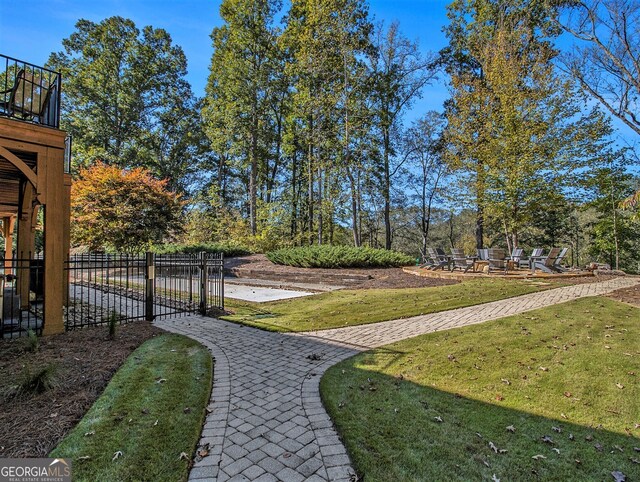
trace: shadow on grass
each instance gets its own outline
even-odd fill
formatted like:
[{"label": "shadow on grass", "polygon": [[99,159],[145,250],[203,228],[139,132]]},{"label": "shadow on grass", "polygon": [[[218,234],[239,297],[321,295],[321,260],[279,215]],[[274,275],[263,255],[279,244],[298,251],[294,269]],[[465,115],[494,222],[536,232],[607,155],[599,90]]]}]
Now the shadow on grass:
[{"label": "shadow on grass", "polygon": [[493,476],[503,481],[522,480],[614,480],[611,472],[620,471],[631,481],[640,478],[639,452],[633,447],[640,447],[638,432],[631,419],[626,432],[617,433],[606,428],[585,426],[563,419],[559,412],[557,420],[508,407],[503,400],[492,403],[472,399],[377,372],[354,367],[352,358],[329,370],[322,379],[321,391],[325,405],[343,438],[356,470],[365,481],[460,480],[492,480]]}]

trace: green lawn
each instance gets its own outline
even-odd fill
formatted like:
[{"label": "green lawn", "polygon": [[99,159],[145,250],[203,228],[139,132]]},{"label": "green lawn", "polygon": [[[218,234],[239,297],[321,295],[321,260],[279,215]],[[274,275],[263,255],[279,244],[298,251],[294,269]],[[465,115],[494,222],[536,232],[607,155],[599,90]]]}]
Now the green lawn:
[{"label": "green lawn", "polygon": [[357,470],[367,481],[452,480],[499,480],[614,480],[611,473],[619,470],[630,480],[640,479],[640,453],[633,447],[640,447],[640,350],[640,309],[605,298],[589,298],[478,325],[417,337],[353,357],[331,368],[321,380],[321,392],[326,406],[343,437]]},{"label": "green lawn", "polygon": [[[189,462],[198,442],[211,390],[212,376],[212,362],[210,354],[203,346],[184,336],[169,334],[156,337],[144,343],[129,357],[113,378],[102,395],[76,427],[51,453],[51,457],[69,458],[73,459],[73,479],[88,481],[132,481],[137,480],[174,481],[187,480]],[[182,452],[188,454],[187,460],[179,458]]]},{"label": "green lawn", "polygon": [[295,332],[333,328],[372,323],[442,311],[503,299],[546,289],[564,286],[558,282],[534,282],[527,280],[482,279],[466,281],[458,284],[437,287],[398,289],[342,290],[311,296],[267,303],[252,303],[226,299],[225,306],[234,314],[221,317],[226,320],[274,331],[291,331]]}]

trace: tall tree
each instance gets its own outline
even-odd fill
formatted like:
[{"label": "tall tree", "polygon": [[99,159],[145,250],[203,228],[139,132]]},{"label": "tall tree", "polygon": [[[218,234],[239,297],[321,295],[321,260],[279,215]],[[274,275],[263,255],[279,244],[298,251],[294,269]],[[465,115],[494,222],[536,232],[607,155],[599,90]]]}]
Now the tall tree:
[{"label": "tall tree", "polygon": [[167,180],[161,181],[154,178],[149,171],[143,168],[123,169],[98,162],[89,168],[80,170],[79,177],[73,184],[71,194],[72,239],[75,244],[88,246],[92,249],[109,249],[128,252],[142,251],[152,243],[162,242],[180,229],[180,219],[183,205],[179,196],[167,189]]},{"label": "tall tree", "polygon": [[640,4],[635,0],[586,0],[558,2],[566,8],[558,8],[557,22],[566,31],[572,34],[579,42],[568,55],[564,57],[564,65],[586,91],[599,101],[613,115],[618,118],[636,133],[640,135]]},{"label": "tall tree", "polygon": [[357,67],[358,57],[364,55],[369,45],[370,24],[366,5],[363,0],[330,0],[322,2],[315,0],[292,0],[284,36],[290,55],[288,70],[293,80],[294,94],[294,115],[299,135],[298,140],[305,166],[304,174],[307,187],[307,227],[309,242],[313,244],[314,232],[318,245],[325,241],[325,223],[331,228],[333,222],[334,208],[330,194],[338,182],[337,169],[341,156],[346,155],[345,147],[350,142],[344,140],[343,135],[349,136],[348,126],[350,121],[348,111],[352,92],[349,86],[349,78]]},{"label": "tall tree", "polygon": [[279,0],[224,0],[220,7],[220,14],[225,24],[214,29],[211,35],[214,47],[207,90],[206,106],[204,112],[207,133],[215,150],[225,158],[235,160],[240,167],[248,169],[248,205],[250,229],[255,236],[257,229],[258,176],[268,177],[264,163],[268,156],[268,147],[273,125],[269,119],[272,97],[276,93],[270,88],[279,67],[275,61],[278,57],[277,50],[277,32],[273,26],[273,19],[280,7]]},{"label": "tall tree", "polygon": [[398,23],[392,23],[386,31],[383,25],[379,24],[374,35],[374,51],[369,57],[369,66],[372,85],[372,101],[376,126],[380,134],[380,189],[384,204],[383,210],[385,230],[385,249],[391,249],[392,239],[392,230],[390,214],[392,178],[399,166],[392,166],[400,138],[397,134],[401,128],[402,117],[416,98],[420,97],[422,89],[434,76],[434,71],[428,68],[434,59],[422,55],[416,43],[409,40],[402,35]]},{"label": "tall tree", "polygon": [[467,54],[476,64],[476,68],[463,70],[461,75],[454,75],[452,103],[455,107],[449,110],[449,136],[454,156],[474,160],[466,170],[471,171],[484,197],[482,209],[502,226],[508,246],[517,246],[520,231],[534,219],[561,190],[570,173],[595,161],[606,144],[602,138],[610,133],[609,124],[597,110],[581,116],[582,102],[569,82],[557,75],[552,61],[558,53],[552,48],[549,37],[553,32],[553,26],[543,5],[532,2],[507,2],[486,0],[481,2],[458,2],[458,13],[465,21],[470,13],[473,20],[465,28]]},{"label": "tall tree", "polygon": [[158,162],[158,149],[148,149],[143,145],[150,135],[164,136],[161,118],[166,113],[190,107],[182,102],[193,97],[186,79],[186,58],[181,48],[172,44],[171,38],[166,31],[146,26],[140,31],[131,20],[120,17],[110,17],[98,23],[80,19],[76,25],[76,31],[68,38],[63,40],[64,51],[52,54],[48,62],[49,66],[62,72],[65,80],[62,125],[74,136],[74,158],[77,165],[89,165],[97,159],[120,166],[134,166],[151,165]]},{"label": "tall tree", "polygon": [[421,254],[426,255],[427,246],[432,217],[432,211],[442,189],[442,185],[447,172],[447,166],[443,159],[443,141],[444,119],[441,113],[429,111],[426,115],[415,122],[405,135],[404,150],[410,168],[406,170],[406,177],[415,191],[415,196],[418,205],[419,221],[422,242],[421,247]]}]

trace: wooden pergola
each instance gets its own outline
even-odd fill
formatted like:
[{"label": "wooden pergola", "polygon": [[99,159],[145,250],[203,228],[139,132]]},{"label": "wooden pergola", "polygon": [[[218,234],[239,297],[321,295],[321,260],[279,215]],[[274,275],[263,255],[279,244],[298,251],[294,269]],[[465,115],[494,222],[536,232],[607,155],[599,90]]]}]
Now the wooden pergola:
[{"label": "wooden pergola", "polygon": [[[5,243],[4,249],[5,271],[11,268],[11,260],[14,256],[12,246],[16,237],[16,258],[30,258],[34,252],[35,235],[39,211],[43,211],[44,249],[44,320],[43,335],[64,332],[63,309],[66,287],[64,265],[69,249],[70,207],[70,195],[71,177],[65,171],[65,145],[66,133],[59,129],[8,117],[0,117],[0,215]],[[29,276],[23,276],[17,280],[22,306],[29,307]]]}]

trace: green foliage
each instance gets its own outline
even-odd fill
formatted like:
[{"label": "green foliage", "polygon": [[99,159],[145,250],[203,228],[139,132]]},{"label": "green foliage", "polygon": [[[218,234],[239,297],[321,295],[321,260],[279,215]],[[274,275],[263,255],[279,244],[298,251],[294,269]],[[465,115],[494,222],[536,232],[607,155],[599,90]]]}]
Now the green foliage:
[{"label": "green foliage", "polygon": [[363,247],[335,246],[322,245],[317,246],[285,248],[267,253],[268,259],[277,264],[309,268],[362,268],[385,267],[394,267],[410,265],[414,263],[414,259],[404,254],[388,250]]},{"label": "green foliage", "polygon": [[155,246],[151,249],[158,254],[169,254],[184,253],[193,254],[202,252],[213,253],[223,253],[224,257],[230,257],[241,256],[251,254],[251,251],[245,246],[237,244],[209,243],[198,243],[196,244],[166,244]]},{"label": "green foliage", "polygon": [[114,340],[116,336],[119,317],[118,313],[114,311],[112,311],[108,319],[108,323],[109,339]]},{"label": "green foliage", "polygon": [[30,328],[27,333],[27,337],[25,340],[25,346],[24,348],[26,352],[37,352],[39,349],[39,339],[35,331]]},{"label": "green foliage", "polygon": [[25,394],[37,394],[42,393],[52,388],[55,384],[55,377],[57,369],[57,365],[53,363],[50,363],[34,370],[28,365],[26,365],[20,377],[20,380],[16,391],[18,395]]},{"label": "green foliage", "polygon": [[52,54],[47,66],[61,72],[64,80],[62,122],[63,128],[73,135],[73,158],[75,167],[86,167],[98,160],[123,167],[146,166],[159,176],[171,178],[171,187],[175,189],[182,185],[182,177],[196,168],[194,145],[200,132],[198,119],[190,86],[185,79],[187,66],[186,58],[181,48],[172,44],[171,36],[164,30],[146,26],[140,31],[131,20],[115,16],[96,23],[83,19],[76,22],[76,31],[63,41],[64,51]]},{"label": "green foliage", "polygon": [[[343,439],[358,473],[365,480],[388,481],[422,480],[426,481],[535,480],[555,481],[574,480],[612,480],[610,472],[619,470],[629,478],[638,473],[633,447],[639,444],[633,427],[640,409],[640,386],[637,382],[637,360],[628,354],[635,352],[640,334],[640,309],[605,298],[587,298],[503,319],[413,338],[358,355],[330,368],[320,382],[322,398]],[[552,439],[552,444],[541,441],[545,435]],[[545,456],[539,460],[531,459],[538,454]]]},{"label": "green foliage", "polygon": [[[199,440],[211,391],[212,375],[212,359],[207,349],[195,341],[181,335],[165,334],[148,340],[130,355],[109,383],[104,392],[78,424],[51,453],[50,457],[71,458],[74,463],[74,480],[81,481],[187,481],[190,462],[179,456],[183,452],[192,456]],[[122,455],[114,460],[114,454],[119,451]]]}]

